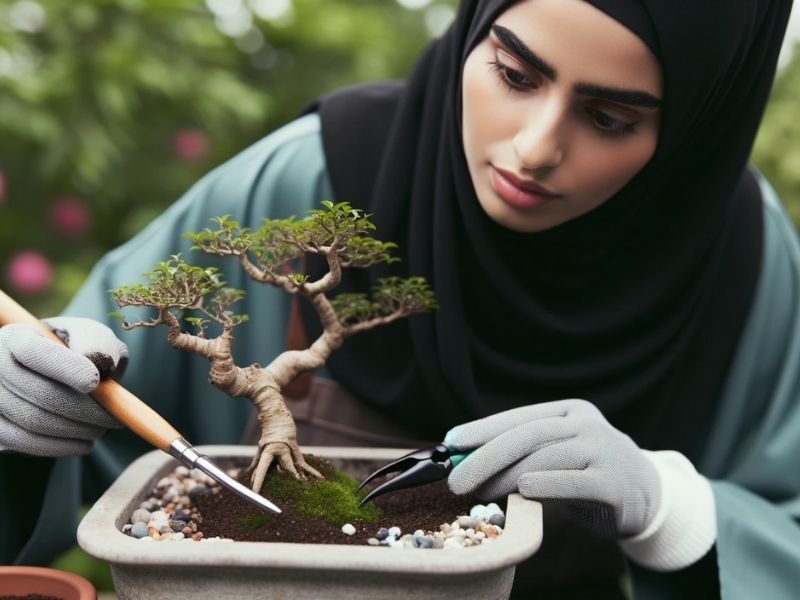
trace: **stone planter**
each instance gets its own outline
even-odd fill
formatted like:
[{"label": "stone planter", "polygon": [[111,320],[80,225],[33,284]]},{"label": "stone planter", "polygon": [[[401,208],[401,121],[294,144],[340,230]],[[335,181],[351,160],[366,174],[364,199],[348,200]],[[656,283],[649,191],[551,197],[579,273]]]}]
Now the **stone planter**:
[{"label": "stone planter", "polygon": [[81,576],[52,568],[25,566],[0,566],[0,596],[14,596],[25,597],[29,595],[51,596],[60,598],[64,600],[96,600],[96,591],[90,582]]},{"label": "stone planter", "polygon": [[[155,483],[177,465],[176,461],[157,449],[133,462],[84,517],[78,529],[78,543],[88,554],[109,562],[117,593],[121,600],[198,599],[216,600],[224,598],[314,600],[399,599],[417,598],[495,600],[508,599],[516,565],[533,554],[542,542],[541,505],[514,494],[508,498],[505,532],[492,543],[458,550],[426,549],[395,549],[367,546],[249,542],[193,543],[174,542],[142,543],[120,532],[122,526]],[[403,449],[304,447],[303,451],[328,458],[357,477],[407,452]],[[197,449],[222,465],[226,457],[252,457],[256,448],[245,446],[205,446]],[[353,473],[348,463],[361,470]]]}]

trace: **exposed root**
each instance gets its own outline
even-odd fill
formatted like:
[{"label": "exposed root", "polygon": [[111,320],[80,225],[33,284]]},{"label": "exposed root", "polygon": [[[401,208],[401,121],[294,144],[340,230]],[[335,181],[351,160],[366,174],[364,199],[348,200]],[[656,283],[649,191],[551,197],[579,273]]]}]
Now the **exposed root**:
[{"label": "exposed root", "polygon": [[297,479],[305,479],[311,477],[322,479],[324,477],[306,462],[297,444],[283,441],[260,443],[256,455],[248,468],[250,475],[252,490],[259,493],[263,485],[270,467],[275,463],[284,471],[289,473]]}]

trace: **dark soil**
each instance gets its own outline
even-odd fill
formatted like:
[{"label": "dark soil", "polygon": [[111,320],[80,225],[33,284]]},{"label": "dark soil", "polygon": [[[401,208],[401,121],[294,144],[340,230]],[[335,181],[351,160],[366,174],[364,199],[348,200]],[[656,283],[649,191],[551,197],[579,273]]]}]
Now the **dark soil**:
[{"label": "dark soil", "polygon": [[[322,520],[302,514],[291,500],[274,498],[265,493],[266,497],[280,506],[283,512],[278,515],[259,509],[249,502],[223,488],[216,494],[209,493],[195,498],[194,503],[202,518],[200,526],[206,538],[218,536],[239,541],[256,541],[310,543],[351,544],[363,545],[382,528],[400,527],[403,534],[412,533],[419,528],[425,531],[438,531],[440,524],[453,522],[458,516],[469,514],[470,508],[481,501],[471,497],[454,495],[448,488],[445,480],[419,487],[401,490],[382,495],[373,501],[384,513],[375,523],[366,523],[357,519],[350,521],[357,531],[352,537],[341,532],[342,523],[333,525]],[[244,483],[244,474],[239,479]]]}]

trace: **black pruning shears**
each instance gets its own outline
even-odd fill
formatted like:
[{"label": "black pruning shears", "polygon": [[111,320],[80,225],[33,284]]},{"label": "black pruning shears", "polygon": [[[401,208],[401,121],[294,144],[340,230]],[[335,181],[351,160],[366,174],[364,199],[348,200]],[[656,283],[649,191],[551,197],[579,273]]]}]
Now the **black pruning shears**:
[{"label": "black pruning shears", "polygon": [[356,492],[360,491],[369,482],[379,477],[395,472],[402,473],[386,481],[371,491],[361,500],[359,507],[378,496],[389,492],[434,482],[446,478],[451,471],[469,454],[456,451],[442,444],[433,447],[413,451],[382,467],[371,474],[361,483]]}]

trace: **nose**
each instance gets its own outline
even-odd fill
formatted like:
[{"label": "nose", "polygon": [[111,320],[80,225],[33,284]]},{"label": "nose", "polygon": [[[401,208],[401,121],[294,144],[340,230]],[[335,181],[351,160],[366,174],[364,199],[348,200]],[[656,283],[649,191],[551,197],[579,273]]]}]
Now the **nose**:
[{"label": "nose", "polygon": [[555,102],[545,102],[531,107],[513,140],[513,147],[522,169],[528,171],[538,171],[544,169],[551,169],[558,166],[564,159],[565,131],[564,115]]}]

